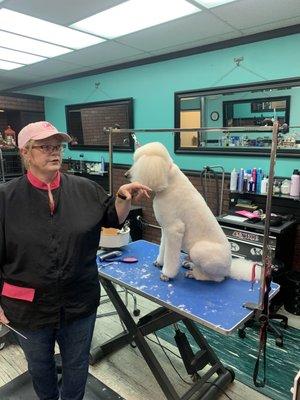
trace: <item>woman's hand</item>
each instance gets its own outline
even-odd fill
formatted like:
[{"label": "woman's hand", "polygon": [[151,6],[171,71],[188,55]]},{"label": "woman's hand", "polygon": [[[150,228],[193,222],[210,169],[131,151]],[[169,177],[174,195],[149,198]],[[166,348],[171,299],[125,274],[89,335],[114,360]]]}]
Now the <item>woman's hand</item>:
[{"label": "woman's hand", "polygon": [[135,201],[140,201],[143,197],[150,198],[151,189],[148,187],[139,183],[140,182],[133,182],[131,183],[120,186],[119,191],[118,189],[117,196],[120,198],[124,200],[130,200],[134,198]]},{"label": "woman's hand", "polygon": [[8,324],[9,322],[9,320],[7,319],[1,306],[0,307],[0,323]]},{"label": "woman's hand", "polygon": [[151,190],[150,188],[137,182],[134,182],[120,186],[118,191],[116,197],[115,205],[118,216],[119,222],[121,225],[125,220],[129,213],[131,205],[131,201],[134,197],[134,200],[139,201],[142,197],[150,198],[150,194]]}]

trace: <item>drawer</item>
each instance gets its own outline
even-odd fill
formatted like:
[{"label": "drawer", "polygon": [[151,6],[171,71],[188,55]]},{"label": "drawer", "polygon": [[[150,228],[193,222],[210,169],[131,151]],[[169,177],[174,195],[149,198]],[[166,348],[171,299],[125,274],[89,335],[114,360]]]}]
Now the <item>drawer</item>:
[{"label": "drawer", "polygon": [[[233,255],[234,255],[251,259],[256,256],[262,256],[263,246],[263,241],[264,235],[259,233],[232,228],[225,226],[221,226],[231,245],[231,250]],[[270,236],[269,239],[269,244],[271,251],[272,256],[274,256],[276,247],[276,237]]]}]

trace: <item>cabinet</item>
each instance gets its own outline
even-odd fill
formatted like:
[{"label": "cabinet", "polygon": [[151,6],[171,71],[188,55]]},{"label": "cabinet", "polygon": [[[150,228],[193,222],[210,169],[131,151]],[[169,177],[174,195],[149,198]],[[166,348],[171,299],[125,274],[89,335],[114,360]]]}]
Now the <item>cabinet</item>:
[{"label": "cabinet", "polygon": [[[296,231],[299,215],[299,201],[292,199],[278,197],[273,199],[272,204],[272,212],[284,215],[289,214],[295,216],[278,226],[270,226],[269,235],[269,243],[271,248],[273,261],[275,260],[274,264],[279,267],[278,271],[274,273],[273,280],[281,286],[280,292],[272,301],[273,308],[279,308],[283,303],[284,291],[286,283],[285,277],[287,272],[293,269],[293,262],[296,238]],[[238,201],[241,197],[251,199],[259,207],[265,209],[265,196],[246,193],[245,194],[235,193],[231,193],[229,201],[230,205],[228,214],[220,215],[217,219],[228,239],[231,245],[232,253],[234,255],[246,258],[255,261],[261,260],[263,247],[264,225],[261,221],[257,223],[235,221],[227,218],[228,216],[233,215],[235,210],[234,208]]]}]

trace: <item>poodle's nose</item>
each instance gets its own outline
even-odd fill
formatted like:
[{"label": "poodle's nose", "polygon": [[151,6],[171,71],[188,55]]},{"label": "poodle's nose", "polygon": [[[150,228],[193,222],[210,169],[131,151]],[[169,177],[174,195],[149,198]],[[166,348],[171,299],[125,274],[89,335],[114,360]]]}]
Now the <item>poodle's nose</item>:
[{"label": "poodle's nose", "polygon": [[125,172],[124,175],[127,179],[130,179],[131,178],[131,174],[129,169],[128,171]]}]

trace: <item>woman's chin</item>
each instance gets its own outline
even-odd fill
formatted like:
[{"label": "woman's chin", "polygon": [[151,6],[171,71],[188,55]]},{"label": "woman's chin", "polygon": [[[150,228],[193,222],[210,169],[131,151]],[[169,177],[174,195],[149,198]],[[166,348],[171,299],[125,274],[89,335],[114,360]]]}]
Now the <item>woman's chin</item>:
[{"label": "woman's chin", "polygon": [[59,163],[52,163],[47,165],[47,170],[50,172],[52,172],[60,170],[61,166],[61,164]]}]

